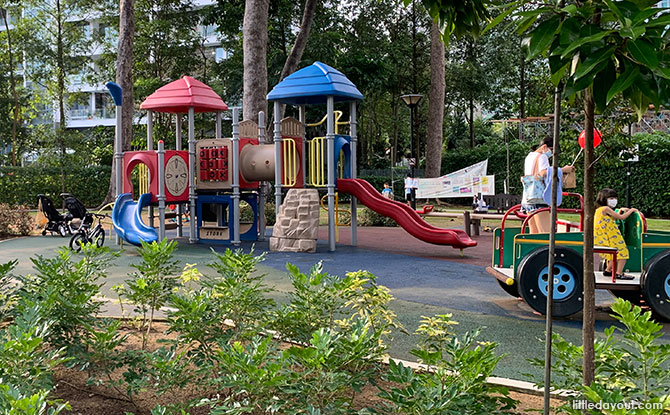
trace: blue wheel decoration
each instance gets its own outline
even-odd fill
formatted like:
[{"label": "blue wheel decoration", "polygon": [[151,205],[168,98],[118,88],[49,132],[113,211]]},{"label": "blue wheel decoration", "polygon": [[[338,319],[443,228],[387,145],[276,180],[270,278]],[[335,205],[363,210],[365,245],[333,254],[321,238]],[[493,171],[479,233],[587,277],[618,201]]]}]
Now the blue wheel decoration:
[{"label": "blue wheel decoration", "polygon": [[516,283],[520,295],[531,308],[537,312],[544,314],[546,311],[548,278],[553,278],[554,284],[552,313],[554,317],[565,317],[581,311],[583,304],[583,280],[581,272],[583,268],[582,257],[580,253],[570,248],[556,247],[554,255],[555,260],[554,269],[550,273],[548,266],[548,246],[542,246],[527,254],[521,261],[516,272]]},{"label": "blue wheel decoration", "polygon": [[[554,300],[561,300],[571,295],[574,291],[576,286],[575,281],[575,277],[570,269],[561,264],[554,264],[553,280],[554,278],[553,297]],[[546,296],[548,295],[547,289],[548,285],[548,266],[545,266],[540,272],[538,276],[538,287],[542,293]]]},{"label": "blue wheel decoration", "polygon": [[641,277],[641,288],[646,302],[652,309],[657,316],[670,322],[670,274],[667,269],[670,269],[670,250],[659,252],[650,260],[645,263]]}]

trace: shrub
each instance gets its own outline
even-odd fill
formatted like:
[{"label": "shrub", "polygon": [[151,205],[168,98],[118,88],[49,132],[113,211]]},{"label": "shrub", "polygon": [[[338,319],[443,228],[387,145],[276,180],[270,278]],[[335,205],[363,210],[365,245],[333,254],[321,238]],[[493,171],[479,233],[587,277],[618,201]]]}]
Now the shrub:
[{"label": "shrub", "polygon": [[391,360],[386,379],[398,385],[384,390],[379,395],[385,399],[385,407],[395,414],[420,415],[429,413],[460,414],[488,414],[505,413],[516,406],[516,401],[510,398],[507,388],[488,385],[486,380],[492,373],[502,356],[496,356],[494,352],[497,345],[493,343],[482,343],[478,341],[479,331],[468,333],[461,337],[456,337],[450,327],[456,323],[450,320],[451,315],[439,315],[431,318],[425,317],[416,332],[423,337],[418,348],[411,351],[421,362],[430,366],[431,371],[417,372]]},{"label": "shrub", "polygon": [[[38,165],[33,165],[25,167],[0,167],[0,202],[16,205],[37,206],[37,194],[46,194],[56,199],[62,191],[60,171],[59,167],[50,167]],[[68,166],[66,171],[65,184],[65,190],[79,198],[88,207],[99,205],[108,192],[111,172],[111,166],[101,166],[79,167]],[[60,203],[55,200],[56,206]]]},{"label": "shrub", "polygon": [[273,202],[267,202],[265,205],[266,226],[272,226],[274,225],[276,220],[275,203]]},{"label": "shrub", "polygon": [[0,322],[4,321],[6,317],[10,314],[16,300],[16,286],[12,272],[19,261],[14,260],[0,265]]},{"label": "shrub", "polygon": [[35,224],[33,219],[29,212],[29,208],[25,205],[11,206],[5,203],[0,203],[0,236],[18,235],[21,236],[29,235],[35,227]]},{"label": "shrub", "polygon": [[52,369],[64,362],[63,349],[56,349],[47,347],[44,340],[49,336],[50,322],[42,320],[43,312],[37,304],[26,304],[22,312],[17,314],[12,324],[0,332],[0,413],[7,414],[32,414],[36,415],[45,413],[56,414],[67,408],[66,404],[49,400],[48,396],[53,387]]},{"label": "shrub", "polygon": [[45,319],[51,321],[51,328],[46,339],[49,344],[55,348],[65,348],[69,357],[80,358],[85,351],[89,328],[95,324],[95,316],[99,314],[102,305],[99,280],[106,276],[106,269],[113,257],[119,255],[106,248],[100,248],[91,244],[85,244],[82,248],[83,258],[75,263],[72,252],[65,248],[59,250],[55,258],[46,258],[39,255],[33,259],[35,274],[17,277],[22,285],[18,292],[19,298],[18,308],[20,313],[27,304],[38,303]]},{"label": "shrub", "polygon": [[366,207],[360,213],[358,220],[358,225],[363,226],[372,226],[393,227],[397,227],[398,225],[395,220],[387,216],[382,215]]},{"label": "shrub", "polygon": [[301,272],[296,266],[289,263],[286,265],[294,291],[289,294],[290,302],[279,309],[276,327],[287,339],[308,342],[314,332],[321,328],[336,329],[345,329],[351,326],[359,319],[365,319],[372,327],[373,331],[379,331],[386,336],[389,327],[401,327],[395,320],[395,315],[387,306],[393,298],[386,287],[378,285],[374,275],[366,271],[348,272],[344,278],[328,274],[324,270],[320,261],[312,267],[307,274]]},{"label": "shrub", "polygon": [[147,336],[150,332],[155,312],[165,304],[178,284],[177,267],[177,262],[172,256],[177,246],[177,242],[164,239],[160,242],[147,243],[142,241],[137,253],[143,258],[139,265],[130,265],[139,271],[134,273],[125,281],[125,285],[115,286],[114,290],[122,297],[130,301],[135,307],[134,311],[141,315],[141,325],[143,329],[142,349],[146,346]]},{"label": "shrub", "polygon": [[[602,402],[619,403],[624,402],[661,403],[664,409],[653,412],[634,412],[641,414],[662,413],[670,408],[670,395],[667,390],[670,379],[670,373],[667,369],[667,363],[670,359],[670,345],[656,341],[663,336],[662,325],[653,321],[651,311],[643,312],[639,306],[633,306],[627,301],[618,298],[612,305],[613,317],[621,323],[624,328],[613,326],[605,330],[606,339],[595,341],[595,379],[592,385],[588,387],[582,385],[582,366],[583,348],[566,341],[558,333],[553,334],[552,360],[554,387],[579,391],[588,400],[594,403]],[[568,402],[561,409],[567,413],[580,414],[581,410],[572,407],[572,403]],[[543,359],[532,359],[531,364],[544,367]],[[618,330],[622,335],[621,339],[613,337]]]}]

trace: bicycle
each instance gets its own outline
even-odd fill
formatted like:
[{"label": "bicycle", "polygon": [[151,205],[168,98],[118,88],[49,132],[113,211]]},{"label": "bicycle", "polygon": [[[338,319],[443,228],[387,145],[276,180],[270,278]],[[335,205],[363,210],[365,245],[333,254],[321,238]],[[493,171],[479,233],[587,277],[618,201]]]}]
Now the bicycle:
[{"label": "bicycle", "polygon": [[[104,246],[105,232],[102,226],[102,219],[107,217],[109,215],[92,213],[87,213],[80,228],[72,237],[69,244],[70,249],[76,252],[81,251],[82,244],[89,243],[93,243],[100,247]],[[94,220],[93,217],[97,218],[98,222],[91,230],[91,226]]]}]

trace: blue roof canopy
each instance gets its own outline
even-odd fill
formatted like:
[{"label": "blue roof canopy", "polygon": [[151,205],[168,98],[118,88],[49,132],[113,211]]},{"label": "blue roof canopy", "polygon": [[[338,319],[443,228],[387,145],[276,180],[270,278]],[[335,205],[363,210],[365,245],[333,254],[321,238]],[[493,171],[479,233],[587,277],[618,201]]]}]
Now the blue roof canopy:
[{"label": "blue roof canopy", "polygon": [[333,96],[336,102],[362,100],[363,96],[352,82],[347,79],[342,73],[326,64],[317,61],[311,65],[301,69],[288,76],[273,88],[267,96],[268,101],[278,101],[284,104],[300,105],[307,104],[325,104],[328,96]]}]

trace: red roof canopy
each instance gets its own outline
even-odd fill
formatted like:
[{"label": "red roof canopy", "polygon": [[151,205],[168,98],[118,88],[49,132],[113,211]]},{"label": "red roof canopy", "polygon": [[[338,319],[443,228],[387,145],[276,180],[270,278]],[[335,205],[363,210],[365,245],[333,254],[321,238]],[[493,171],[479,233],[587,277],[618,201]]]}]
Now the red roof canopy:
[{"label": "red roof canopy", "polygon": [[224,103],[220,96],[213,91],[209,86],[189,76],[184,76],[183,78],[170,83],[158,89],[152,94],[141,104],[140,108],[144,110],[152,110],[157,112],[172,113],[187,113],[189,108],[194,108],[195,113],[208,112],[214,112],[227,110],[228,106]]}]

